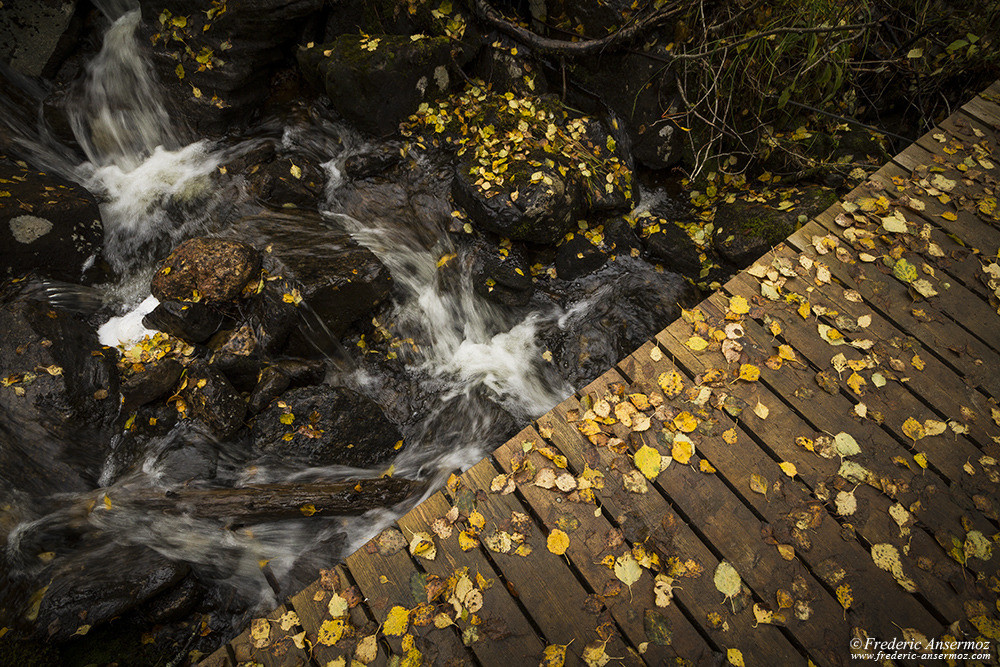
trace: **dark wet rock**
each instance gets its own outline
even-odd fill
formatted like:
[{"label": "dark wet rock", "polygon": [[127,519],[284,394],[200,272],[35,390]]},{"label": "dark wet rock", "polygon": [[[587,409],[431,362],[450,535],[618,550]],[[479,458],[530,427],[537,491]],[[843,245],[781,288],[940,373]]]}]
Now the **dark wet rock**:
[{"label": "dark wet rock", "polygon": [[[596,154],[608,166],[609,173],[603,178],[592,176],[585,178],[583,182],[588,214],[596,213],[605,214],[626,213],[634,207],[632,180],[633,160],[628,150],[628,140],[617,118],[610,118],[607,126],[596,118],[588,117],[581,119],[577,139],[585,146],[592,147]],[[611,176],[610,182],[606,176]]]},{"label": "dark wet rock", "polygon": [[559,246],[556,255],[555,264],[558,277],[565,280],[571,280],[590,273],[600,268],[608,260],[608,254],[592,242],[582,233],[572,234],[568,240],[564,240]]},{"label": "dark wet rock", "polygon": [[814,186],[799,191],[786,199],[794,204],[788,210],[779,210],[777,199],[769,204],[739,200],[729,203],[722,202],[718,205],[715,217],[714,245],[720,255],[733,264],[741,268],[748,266],[776,245],[782,242],[807,220],[832,205],[837,199],[836,191]]},{"label": "dark wet rock", "polygon": [[[209,237],[199,237],[187,240],[178,246],[160,263],[151,284],[151,293],[162,302],[202,300],[207,303],[231,303],[240,297],[244,288],[252,278],[256,278],[260,267],[260,255],[253,247],[233,240]],[[197,291],[198,298],[193,297]]]},{"label": "dark wet rock", "polygon": [[180,581],[188,572],[187,565],[171,562],[148,547],[107,543],[102,545],[93,544],[85,551],[65,559],[51,573],[51,580],[42,597],[36,624],[38,633],[52,641],[65,641],[72,637],[83,626],[88,626],[83,633],[129,611]]},{"label": "dark wet rock", "polygon": [[298,51],[299,64],[306,78],[316,89],[325,91],[335,109],[349,121],[366,131],[376,135],[395,134],[400,122],[416,110],[420,103],[446,91],[451,85],[452,74],[449,70],[452,46],[448,37],[426,37],[411,39],[410,35],[374,34],[370,35],[344,34],[327,43],[304,47]]},{"label": "dark wet rock", "polygon": [[256,417],[253,426],[254,451],[257,455],[286,461],[293,460],[312,465],[343,465],[361,467],[377,466],[393,457],[402,441],[402,436],[396,426],[385,417],[380,407],[365,396],[344,387],[319,386],[294,389],[287,392]]},{"label": "dark wet rock", "polygon": [[147,601],[138,611],[150,624],[162,624],[181,619],[193,612],[204,596],[205,588],[193,574],[188,574],[181,582]]},{"label": "dark wet rock", "polygon": [[501,92],[509,91],[519,96],[545,94],[548,90],[547,82],[540,64],[530,53],[524,45],[498,33],[487,36],[488,47],[481,49],[472,66],[473,76],[484,81],[491,89]]},{"label": "dark wet rock", "polygon": [[[598,113],[606,105],[611,108],[623,124],[630,141],[630,150],[638,162],[653,169],[661,169],[675,165],[681,160],[685,132],[667,116],[679,110],[682,101],[678,94],[670,72],[664,70],[663,64],[638,53],[606,54],[577,60],[568,70],[570,79],[586,91],[584,95],[570,87],[570,103],[578,108]],[[665,44],[644,45],[647,50],[662,49]]]},{"label": "dark wet rock", "polygon": [[198,344],[207,340],[218,331],[224,321],[224,315],[218,310],[204,303],[198,302],[163,301],[143,318],[143,325],[148,328],[164,332],[193,344]]},{"label": "dark wet rock", "polygon": [[[290,212],[285,211],[260,214],[243,219],[238,226],[261,240],[262,244],[271,248],[270,256],[282,267],[282,275],[293,280],[298,287],[281,293],[280,303],[291,306],[293,310],[274,308],[280,313],[296,312],[296,298],[300,297],[334,336],[339,336],[354,322],[366,316],[389,295],[391,283],[389,272],[372,252],[356,243],[345,231],[326,221],[318,213],[303,211]],[[277,280],[266,284],[273,290]]]},{"label": "dark wet rock", "polygon": [[218,460],[218,450],[209,442],[202,440],[185,442],[175,447],[171,447],[159,455],[155,464],[161,481],[168,484],[181,484],[196,480],[209,480],[215,477]]},{"label": "dark wet rock", "polygon": [[692,278],[698,278],[702,265],[701,256],[703,252],[682,227],[676,223],[661,219],[655,226],[647,226],[643,234],[643,242],[651,257],[666,268],[670,270]]},{"label": "dark wet rock", "polygon": [[36,488],[52,482],[67,491],[79,488],[85,479],[97,473],[105,449],[103,432],[110,425],[118,411],[118,372],[115,366],[116,353],[102,349],[91,326],[64,311],[52,310],[42,303],[12,299],[0,302],[0,376],[5,386],[0,386],[0,442],[0,465],[7,479]]},{"label": "dark wet rock", "polygon": [[642,244],[633,227],[622,217],[606,220],[603,224],[604,243],[609,254],[620,256],[629,256],[636,257],[642,248]]},{"label": "dark wet rock", "polygon": [[565,30],[574,32],[578,31],[590,38],[600,38],[612,33],[630,23],[635,17],[637,4],[629,0],[547,0],[542,3],[531,3],[530,8],[533,17]]},{"label": "dark wet rock", "polygon": [[345,176],[354,179],[368,178],[379,174],[398,164],[402,159],[401,151],[403,146],[397,142],[389,142],[372,147],[368,150],[349,156],[344,162],[343,168]]},{"label": "dark wet rock", "polygon": [[214,353],[211,359],[211,366],[222,373],[239,392],[250,393],[255,387],[264,363],[258,355],[245,355],[228,352]]},{"label": "dark wet rock", "polygon": [[515,246],[508,240],[496,245],[484,242],[477,244],[473,256],[472,279],[475,292],[486,299],[505,306],[524,306],[529,302],[535,288],[530,273],[530,268],[521,249]]},{"label": "dark wet rock", "polygon": [[179,380],[184,369],[180,363],[173,359],[165,358],[153,363],[144,365],[143,370],[132,375],[123,381],[120,389],[123,399],[122,413],[129,414],[139,407],[168,396]]},{"label": "dark wet rock", "polygon": [[33,76],[50,76],[57,67],[61,58],[70,47],[73,39],[73,19],[77,4],[76,0],[37,0],[33,2],[6,2],[0,15],[0,61],[21,73]]},{"label": "dark wet rock", "polygon": [[248,402],[248,411],[252,414],[258,413],[268,406],[272,400],[281,395],[291,384],[291,379],[288,375],[273,367],[268,367],[261,372],[259,381],[250,396]]},{"label": "dark wet rock", "polygon": [[326,370],[325,365],[321,362],[315,360],[305,359],[297,359],[293,358],[280,360],[274,364],[275,368],[288,375],[291,381],[294,386],[305,386],[317,384],[323,381]]},{"label": "dark wet rock", "polygon": [[[200,0],[141,0],[142,21],[139,32],[140,43],[149,49],[155,71],[166,88],[179,116],[199,135],[219,135],[234,128],[247,125],[270,94],[272,81],[289,59],[304,26],[322,10],[323,0],[245,0],[214,5]],[[208,61],[212,67],[203,67],[198,58]]]},{"label": "dark wet rock", "polygon": [[87,284],[108,277],[98,256],[104,242],[104,234],[97,202],[92,195],[80,186],[53,175],[32,170],[10,159],[0,157],[0,266],[0,278],[19,276],[31,270],[55,279]]},{"label": "dark wet rock", "polygon": [[228,174],[241,176],[246,179],[248,191],[261,201],[276,207],[293,207],[315,209],[324,193],[326,175],[320,164],[306,155],[283,155],[273,142],[267,142],[223,165]]},{"label": "dark wet rock", "polygon": [[223,374],[199,359],[187,367],[186,387],[181,392],[189,417],[196,419],[206,426],[210,433],[222,441],[232,436],[242,427],[246,409],[246,402]]}]

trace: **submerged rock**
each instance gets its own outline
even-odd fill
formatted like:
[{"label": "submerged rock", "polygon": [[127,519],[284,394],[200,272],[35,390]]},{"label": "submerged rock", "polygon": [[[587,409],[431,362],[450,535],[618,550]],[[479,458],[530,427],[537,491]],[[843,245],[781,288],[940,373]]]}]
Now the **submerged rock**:
[{"label": "submerged rock", "polygon": [[177,246],[159,266],[151,284],[151,293],[162,302],[171,301],[218,303],[228,303],[238,299],[247,283],[256,276],[260,268],[260,255],[253,247],[233,240],[209,237],[199,237],[190,239]]},{"label": "submerged rock", "polygon": [[305,76],[315,88],[326,92],[334,108],[348,120],[366,131],[376,135],[395,134],[400,122],[416,110],[420,103],[444,92],[450,87],[451,41],[446,37],[376,34],[370,35],[344,34],[325,44],[313,44],[298,50],[299,64]]},{"label": "submerged rock", "polygon": [[319,386],[294,389],[286,393],[256,417],[252,430],[255,455],[314,465],[342,465],[360,467],[376,466],[392,458],[402,443],[402,436],[396,426],[385,417],[380,407],[365,396],[344,387]]},{"label": "submerged rock", "polygon": [[105,238],[97,202],[91,194],[78,185],[52,175],[30,169],[23,163],[0,157],[0,279],[18,276],[33,270],[47,277],[73,282],[91,283],[106,276],[99,255]]}]

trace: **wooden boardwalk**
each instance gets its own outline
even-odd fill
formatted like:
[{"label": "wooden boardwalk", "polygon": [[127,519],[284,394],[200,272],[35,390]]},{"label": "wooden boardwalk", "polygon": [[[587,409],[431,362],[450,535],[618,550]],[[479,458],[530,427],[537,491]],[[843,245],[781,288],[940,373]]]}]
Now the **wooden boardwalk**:
[{"label": "wooden boardwalk", "polygon": [[[869,639],[984,641],[988,648],[958,651],[998,655],[1000,577],[1000,409],[1000,259],[1000,84],[993,85],[848,195],[603,376],[561,404],[414,510],[202,664],[322,665],[479,665],[578,664],[842,665],[861,658]],[[903,657],[896,664],[947,664]],[[937,660],[956,657],[932,647]]]}]

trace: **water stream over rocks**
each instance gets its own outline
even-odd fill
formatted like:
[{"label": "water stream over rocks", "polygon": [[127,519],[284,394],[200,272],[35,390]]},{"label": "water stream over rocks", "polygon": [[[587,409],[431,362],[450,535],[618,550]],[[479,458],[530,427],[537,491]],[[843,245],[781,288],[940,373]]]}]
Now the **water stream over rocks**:
[{"label": "water stream over rocks", "polygon": [[[0,368],[7,377],[0,391],[1,625],[46,642],[87,635],[109,643],[121,637],[120,627],[156,634],[176,651],[209,650],[234,633],[245,619],[301,587],[444,482],[449,473],[470,465],[661,329],[694,294],[681,277],[646,262],[636,238],[609,260],[569,281],[529,267],[552,264],[552,253],[469,232],[450,198],[454,156],[444,151],[373,142],[339,121],[322,102],[293,104],[234,138],[200,139],[168,112],[160,86],[137,44],[138,10],[118,14],[75,91],[68,119],[83,159],[39,127],[7,117],[26,162],[97,198],[103,232],[100,255],[87,258],[86,270],[104,267],[98,276],[64,283],[33,278],[6,286],[0,309]],[[224,489],[279,497],[352,480],[377,478],[390,469],[400,488],[385,486],[345,516],[269,504],[269,513],[212,515]],[[241,250],[248,275],[225,300],[175,289],[182,275],[209,253]],[[496,263],[510,259],[530,288],[500,299],[491,293],[507,284]],[[178,245],[193,238],[209,238],[198,254],[178,259]]]}]

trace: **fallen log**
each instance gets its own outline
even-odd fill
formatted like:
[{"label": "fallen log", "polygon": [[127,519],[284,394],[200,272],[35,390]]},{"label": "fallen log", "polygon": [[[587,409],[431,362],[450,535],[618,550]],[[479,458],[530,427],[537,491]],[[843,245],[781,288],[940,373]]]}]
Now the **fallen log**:
[{"label": "fallen log", "polygon": [[337,516],[363,513],[372,508],[392,506],[420,490],[424,483],[400,478],[387,477],[337,482],[272,484],[251,485],[235,488],[180,488],[167,491],[149,488],[127,488],[104,491],[107,500],[101,497],[95,505],[97,509],[125,507],[151,513],[158,512],[175,515],[186,515],[198,518],[229,518],[231,523],[242,524],[314,516]]}]

